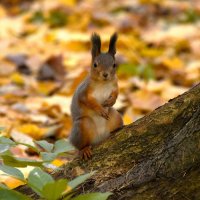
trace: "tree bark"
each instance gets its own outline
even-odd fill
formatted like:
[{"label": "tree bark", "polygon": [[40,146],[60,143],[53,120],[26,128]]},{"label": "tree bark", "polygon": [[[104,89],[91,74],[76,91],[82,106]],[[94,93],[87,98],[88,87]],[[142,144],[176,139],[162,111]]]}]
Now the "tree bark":
[{"label": "tree bark", "polygon": [[[87,161],[76,159],[69,164],[65,166],[63,171],[53,173],[53,176],[57,178],[65,177],[71,179],[81,171],[87,172],[96,170],[95,175],[79,187],[77,191],[78,193],[99,191],[103,192],[110,191],[114,194],[108,199],[119,200],[129,199],[132,200],[158,200],[162,199],[170,200],[189,199],[193,200],[200,199],[200,120],[200,84],[199,84],[182,95],[177,97],[161,107],[158,108],[151,113],[131,124],[122,128],[114,134],[107,140],[100,145],[94,148],[93,154],[93,158]],[[20,191],[31,194],[33,192],[25,190],[25,187],[21,187]]]}]

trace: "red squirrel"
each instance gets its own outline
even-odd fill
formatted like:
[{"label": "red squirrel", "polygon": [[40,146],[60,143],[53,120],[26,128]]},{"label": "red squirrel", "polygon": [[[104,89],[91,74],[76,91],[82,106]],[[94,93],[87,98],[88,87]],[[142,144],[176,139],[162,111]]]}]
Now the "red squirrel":
[{"label": "red squirrel", "polygon": [[123,121],[121,115],[112,107],[115,103],[118,95],[118,83],[116,73],[116,65],[115,60],[116,48],[117,34],[115,33],[111,36],[109,46],[108,52],[104,53],[101,52],[101,40],[98,34],[94,33],[91,37],[92,48],[91,52],[92,56],[92,63],[89,75],[85,79],[78,87],[75,92],[73,97],[71,106],[71,110],[73,125],[71,133],[69,137],[70,142],[78,149],[82,158],[86,159],[90,158],[92,154],[91,150],[91,146],[99,143],[104,140],[109,136],[111,132],[122,127]]}]

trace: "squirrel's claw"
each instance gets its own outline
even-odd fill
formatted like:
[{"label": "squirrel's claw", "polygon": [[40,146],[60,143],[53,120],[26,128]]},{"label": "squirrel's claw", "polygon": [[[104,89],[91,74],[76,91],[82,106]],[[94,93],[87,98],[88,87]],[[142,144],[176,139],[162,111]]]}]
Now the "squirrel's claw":
[{"label": "squirrel's claw", "polygon": [[82,159],[87,160],[91,158],[92,157],[92,153],[91,148],[92,147],[88,146],[84,148],[79,152]]},{"label": "squirrel's claw", "polygon": [[106,110],[102,110],[100,114],[101,116],[107,120],[109,120],[109,116],[107,111]]},{"label": "squirrel's claw", "polygon": [[106,107],[112,107],[114,105],[116,100],[111,96],[106,100],[104,101],[103,106]]}]

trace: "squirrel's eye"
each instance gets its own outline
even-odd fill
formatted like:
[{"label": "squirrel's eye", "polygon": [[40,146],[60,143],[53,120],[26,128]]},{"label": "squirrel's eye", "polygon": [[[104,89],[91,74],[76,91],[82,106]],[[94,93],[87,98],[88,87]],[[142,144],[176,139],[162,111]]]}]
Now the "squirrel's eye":
[{"label": "squirrel's eye", "polygon": [[97,65],[95,62],[93,65],[96,69]]},{"label": "squirrel's eye", "polygon": [[113,65],[113,68],[117,67],[116,66],[115,62]]}]

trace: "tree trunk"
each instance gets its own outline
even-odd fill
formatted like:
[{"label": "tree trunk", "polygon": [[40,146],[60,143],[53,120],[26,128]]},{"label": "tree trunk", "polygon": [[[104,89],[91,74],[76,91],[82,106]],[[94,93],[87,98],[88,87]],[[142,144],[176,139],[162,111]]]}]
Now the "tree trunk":
[{"label": "tree trunk", "polygon": [[[191,199],[193,200],[200,199],[200,107],[200,84],[183,94],[170,101],[166,104],[149,114],[133,123],[124,127],[100,145],[94,148],[92,160],[82,161],[78,159],[65,166],[64,171],[54,173],[53,176],[57,178],[73,178],[82,170],[86,172],[95,170],[96,172],[91,179],[87,181],[78,189],[78,193],[99,191],[103,192],[110,191],[114,194],[108,199],[119,200],[125,199],[138,200],[157,200],[162,199],[170,200]],[[24,186],[19,190],[25,191]]]}]

